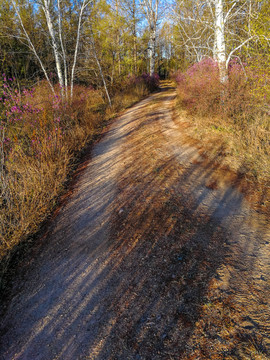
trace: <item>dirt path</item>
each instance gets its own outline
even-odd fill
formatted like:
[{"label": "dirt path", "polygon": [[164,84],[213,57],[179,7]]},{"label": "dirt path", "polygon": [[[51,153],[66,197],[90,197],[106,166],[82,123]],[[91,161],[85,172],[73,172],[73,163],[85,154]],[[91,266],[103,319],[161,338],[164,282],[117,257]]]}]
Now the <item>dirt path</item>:
[{"label": "dirt path", "polygon": [[117,119],[106,135],[94,148],[91,161],[86,166],[70,199],[50,225],[47,235],[34,246],[32,252],[20,265],[21,275],[14,280],[10,300],[0,326],[0,359],[10,360],[93,359],[97,360],[118,359],[270,359],[270,242],[269,224],[266,217],[252,209],[241,194],[222,177],[215,164],[199,155],[198,149],[186,143],[180,119],[175,118],[172,111],[175,94],[174,89],[164,89],[161,93],[156,94],[138,104]]}]

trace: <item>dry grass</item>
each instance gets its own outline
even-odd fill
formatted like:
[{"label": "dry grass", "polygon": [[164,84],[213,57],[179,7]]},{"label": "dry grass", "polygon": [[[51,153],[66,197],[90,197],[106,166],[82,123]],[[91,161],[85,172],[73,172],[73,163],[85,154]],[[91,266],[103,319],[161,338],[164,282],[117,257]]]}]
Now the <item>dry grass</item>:
[{"label": "dry grass", "polygon": [[75,87],[73,105],[64,105],[51,95],[49,89],[41,83],[32,96],[27,95],[19,100],[23,103],[28,103],[32,109],[42,109],[38,113],[34,110],[23,112],[22,121],[6,123],[5,136],[10,139],[6,149],[4,169],[1,173],[0,196],[0,277],[6,271],[11,257],[18,244],[24,243],[30,236],[38,230],[41,224],[56,205],[58,197],[64,189],[64,185],[74,166],[78,154],[95,136],[101,133],[107,121],[115,116],[120,111],[130,106],[141,99],[149,93],[147,87],[142,84],[132,90],[127,88],[125,92],[115,94],[112,108],[108,107],[101,91],[79,87]]},{"label": "dry grass", "polygon": [[[177,115],[187,124],[186,133],[190,136],[203,142],[208,157],[218,159],[223,165],[228,166],[233,170],[241,174],[244,174],[260,182],[269,183],[270,179],[270,147],[269,140],[270,136],[269,123],[269,119],[267,116],[257,117],[254,122],[245,126],[240,126],[232,121],[221,117],[209,117],[197,115],[189,115],[178,103]],[[222,152],[220,150],[222,145]]]},{"label": "dry grass", "polygon": [[[225,89],[219,81],[217,64],[208,59],[191,67],[186,73],[176,75],[176,80],[178,84],[178,107],[179,115],[188,125],[187,133],[195,139],[203,140],[207,147],[208,155],[218,158],[222,162],[241,174],[245,174],[260,182],[269,183],[270,179],[270,117],[269,108],[270,96],[266,86],[270,78],[270,73],[265,70],[263,78],[259,72],[247,66],[245,74],[239,65],[235,62],[231,64],[229,74],[229,81]],[[219,152],[222,144],[223,151]]]},{"label": "dry grass", "polygon": [[[217,168],[209,161],[209,165],[196,167],[187,165],[193,156],[187,158],[183,163],[176,158],[174,149],[178,147],[182,153],[182,125],[178,130],[170,116],[171,103],[174,97],[174,93],[161,92],[150,102],[133,110],[131,127],[125,130],[128,134],[124,143],[119,174],[116,182],[119,190],[113,204],[111,238],[108,250],[109,255],[105,257],[106,264],[99,279],[104,284],[99,290],[100,281],[93,285],[97,306],[87,300],[80,315],[85,315],[85,308],[89,306],[102,312],[101,317],[94,315],[100,328],[91,354],[98,350],[100,358],[132,358],[137,355],[143,358],[194,359],[220,360],[228,359],[254,359],[263,360],[270,357],[260,332],[261,328],[254,326],[254,337],[247,331],[243,332],[243,328],[250,325],[242,322],[251,309],[255,313],[262,308],[262,314],[268,314],[267,292],[264,297],[252,302],[247,296],[245,303],[235,301],[243,298],[246,283],[249,293],[255,294],[255,288],[249,287],[250,281],[244,281],[237,287],[240,298],[231,291],[224,295],[223,289],[238,276],[244,280],[246,274],[240,271],[243,259],[239,265],[237,261],[243,254],[238,244],[230,249],[226,245],[231,237],[230,231],[223,228],[220,222],[209,214],[198,212],[196,203],[193,199],[192,192],[202,180],[199,174],[211,179]],[[227,266],[230,270],[231,278],[225,278]],[[246,265],[254,266],[253,255]],[[104,314],[110,317],[109,327],[107,320],[103,321]],[[55,325],[53,319],[49,328],[50,333]],[[77,284],[76,277],[81,276],[80,270],[73,280]],[[104,300],[101,308],[99,298]],[[162,121],[167,113],[167,122]],[[194,182],[194,187],[190,188],[190,182]],[[94,273],[90,272],[92,283]],[[233,288],[237,280],[230,284]],[[259,297],[263,293],[257,290]],[[103,293],[110,295],[104,298]],[[194,157],[200,161],[200,156]],[[204,196],[199,201],[204,202]],[[251,239],[247,236],[248,244]],[[216,186],[212,182],[209,186]]]}]

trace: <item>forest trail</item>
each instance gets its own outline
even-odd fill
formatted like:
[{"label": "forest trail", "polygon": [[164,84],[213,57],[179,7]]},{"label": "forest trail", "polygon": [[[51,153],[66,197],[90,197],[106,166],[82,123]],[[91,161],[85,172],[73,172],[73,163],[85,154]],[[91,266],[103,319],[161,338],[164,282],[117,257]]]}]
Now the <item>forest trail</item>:
[{"label": "forest trail", "polygon": [[175,89],[166,85],[162,90],[129,109],[113,123],[102,139],[94,146],[90,160],[81,165],[81,173],[70,197],[50,224],[44,237],[38,240],[20,266],[20,272],[14,279],[9,300],[0,324],[0,360],[44,360],[61,359],[65,360],[194,359],[270,359],[270,227],[266,216],[253,209],[242,194],[222,174],[214,162],[202,157],[197,148],[186,141],[181,121],[174,115]]}]

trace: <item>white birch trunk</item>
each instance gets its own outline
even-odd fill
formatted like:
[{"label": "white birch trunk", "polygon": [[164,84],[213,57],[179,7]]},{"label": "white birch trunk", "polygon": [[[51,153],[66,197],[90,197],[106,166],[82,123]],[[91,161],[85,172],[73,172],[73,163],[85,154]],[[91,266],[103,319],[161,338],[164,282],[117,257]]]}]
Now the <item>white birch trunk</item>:
[{"label": "white birch trunk", "polygon": [[64,69],[64,79],[65,83],[64,83],[65,95],[67,102],[68,100],[68,83],[67,66],[66,57],[66,53],[63,42],[62,35],[62,17],[61,13],[60,0],[57,0],[58,10],[58,18],[59,36],[62,53]]},{"label": "white birch trunk", "polygon": [[216,59],[218,63],[221,83],[225,84],[227,82],[228,78],[227,70],[226,65],[226,55],[225,32],[224,21],[223,4],[223,0],[214,0],[215,10],[215,53]]},{"label": "white birch trunk", "polygon": [[[58,34],[55,33],[50,6],[55,6],[55,4],[51,4],[51,0],[42,0],[41,6],[45,15],[50,38],[51,38],[52,46],[57,74],[59,83],[61,90],[62,100],[65,94],[66,101],[68,98],[68,73],[66,57],[66,51],[63,43],[62,32],[62,24],[61,5],[60,7],[61,0],[57,0],[58,22]],[[80,11],[79,15],[77,33],[76,45],[74,51],[73,65],[72,65],[70,85],[71,85],[71,99],[73,94],[73,86],[75,69],[77,61],[78,51],[80,38],[82,18],[85,9],[93,0],[83,0]],[[33,52],[37,59],[45,76],[45,77],[51,88],[53,93],[55,94],[54,88],[49,78],[46,70],[25,28],[20,14],[19,7],[15,0],[11,0],[12,3],[19,20],[26,39],[28,43],[29,47]],[[57,43],[57,38],[60,40],[61,51],[59,51]],[[64,74],[63,74],[62,64],[63,66],[64,70]],[[63,60],[63,65],[61,59],[61,57]]]},{"label": "white birch trunk", "polygon": [[149,26],[150,37],[149,42],[148,50],[149,58],[149,69],[150,75],[153,75],[155,71],[155,55],[156,31],[158,15],[159,0],[151,1],[153,0],[142,0],[141,2],[141,6],[143,7]]},{"label": "white birch trunk", "polygon": [[155,71],[155,51],[156,33],[156,29],[154,24],[151,24],[150,29],[150,34],[149,49],[150,67],[150,73],[151,77],[154,73]]},{"label": "white birch trunk", "polygon": [[80,11],[78,23],[77,34],[76,44],[74,54],[73,63],[71,73],[71,84],[70,97],[72,101],[73,95],[73,90],[74,78],[75,70],[77,59],[78,51],[80,36],[81,22],[83,13],[85,6],[86,1],[84,0]]},{"label": "white birch trunk", "polygon": [[73,91],[74,77],[77,59],[78,53],[79,44],[80,38],[81,28],[82,18],[84,11],[89,4],[92,3],[92,0],[88,1],[87,0],[83,0],[79,16],[77,32],[76,44],[74,54],[73,63],[71,73],[71,88],[70,95],[71,101],[73,96]]},{"label": "white birch trunk", "polygon": [[49,7],[50,1],[48,0],[43,0],[43,6],[42,6],[46,19],[49,32],[51,38],[54,55],[56,66],[57,73],[62,95],[63,95],[63,90],[64,86],[63,77],[61,66],[60,56],[57,45],[54,29],[53,25],[50,11]]},{"label": "white birch trunk", "polygon": [[24,26],[20,13],[19,9],[14,0],[11,0],[16,13],[18,17],[22,28],[30,48],[33,52],[40,65],[46,79],[54,95],[55,93],[54,88],[50,80],[46,70],[43,64],[43,63],[38,55],[34,46]]}]

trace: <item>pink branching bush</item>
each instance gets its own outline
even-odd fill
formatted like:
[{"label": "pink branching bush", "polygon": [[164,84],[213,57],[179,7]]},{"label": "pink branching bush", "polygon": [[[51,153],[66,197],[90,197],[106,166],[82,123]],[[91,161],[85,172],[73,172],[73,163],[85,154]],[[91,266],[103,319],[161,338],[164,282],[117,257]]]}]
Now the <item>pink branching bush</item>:
[{"label": "pink branching bush", "polygon": [[175,79],[178,84],[178,92],[180,100],[183,106],[193,113],[199,113],[203,115],[212,112],[218,112],[220,107],[220,101],[221,85],[219,81],[219,77],[218,64],[213,60],[208,58],[189,67],[187,71],[183,73],[179,72],[176,74]]},{"label": "pink branching bush", "polygon": [[222,100],[222,106],[221,110],[226,116],[231,118],[238,122],[240,118],[248,116],[252,116],[254,101],[252,96],[250,84],[248,81],[246,64],[240,64],[236,58],[230,61],[228,69],[228,83],[224,87],[224,94]]},{"label": "pink branching bush", "polygon": [[144,73],[141,77],[146,85],[148,87],[149,91],[153,91],[157,89],[158,89],[159,85],[159,81],[160,81],[159,75],[155,73],[152,75],[151,75]]},{"label": "pink branching bush", "polygon": [[157,90],[159,86],[160,80],[159,76],[160,75],[156,74],[151,75],[147,73],[143,73],[143,74],[139,76],[131,75],[128,76],[125,81],[125,85],[123,85],[127,88],[131,88],[135,86],[138,86],[143,85],[151,92]]},{"label": "pink branching bush", "polygon": [[[1,119],[0,128],[4,142],[4,153],[6,156],[20,146],[25,148],[29,139],[25,135],[25,131],[35,127],[34,121],[39,115],[41,109],[32,105],[30,101],[33,97],[34,89],[31,90],[25,89],[21,92],[16,88],[14,78],[7,79],[4,73],[3,76],[3,87],[0,99],[0,109]],[[29,121],[30,116],[33,120],[33,122]]]},{"label": "pink branching bush", "polygon": [[15,79],[7,79],[3,73],[3,88],[0,100],[0,109],[1,119],[0,128],[4,142],[3,154],[6,160],[13,158],[22,153],[28,156],[37,156],[41,157],[47,153],[47,149],[54,150],[61,145],[62,130],[61,123],[61,102],[59,96],[49,94],[46,100],[41,102],[34,88],[30,89],[24,89],[20,92],[16,87]]},{"label": "pink branching bush", "polygon": [[265,74],[263,76],[255,69],[249,65],[240,63],[235,59],[230,61],[228,69],[228,81],[225,85],[220,82],[218,64],[213,59],[207,58],[189,67],[187,71],[183,73],[179,72],[173,75],[178,85],[178,93],[181,104],[192,113],[196,113],[202,115],[219,115],[223,117],[231,118],[235,121],[239,121],[239,119],[251,119],[257,114],[260,109],[267,108],[267,102],[269,105],[270,96],[265,89],[263,97],[261,93],[264,85],[266,90],[266,84],[270,84],[270,76]]}]

